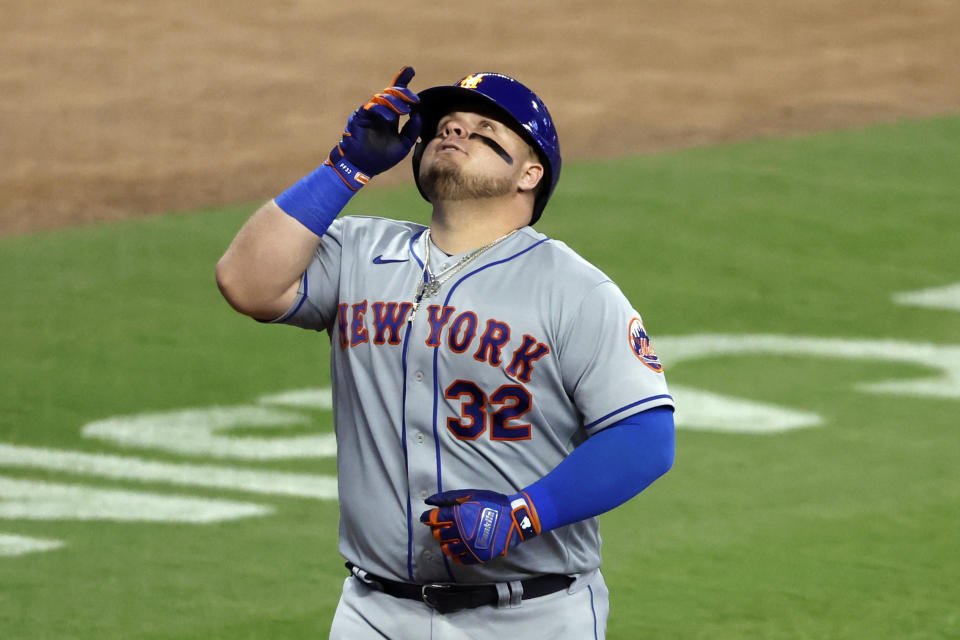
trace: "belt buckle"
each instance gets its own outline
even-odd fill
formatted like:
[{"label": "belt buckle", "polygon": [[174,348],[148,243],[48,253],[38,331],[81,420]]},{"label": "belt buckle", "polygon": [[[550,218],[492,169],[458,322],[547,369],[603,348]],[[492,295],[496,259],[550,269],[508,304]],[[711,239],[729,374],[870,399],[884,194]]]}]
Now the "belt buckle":
[{"label": "belt buckle", "polygon": [[421,586],[421,600],[430,607],[439,611],[443,614],[446,610],[439,598],[443,596],[453,593],[453,585],[445,583],[432,583]]}]

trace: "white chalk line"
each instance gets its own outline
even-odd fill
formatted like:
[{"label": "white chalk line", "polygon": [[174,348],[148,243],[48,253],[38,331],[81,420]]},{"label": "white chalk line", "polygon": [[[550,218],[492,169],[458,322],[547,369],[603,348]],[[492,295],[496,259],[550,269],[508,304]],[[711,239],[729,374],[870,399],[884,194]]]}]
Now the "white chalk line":
[{"label": "white chalk line", "polygon": [[893,293],[892,299],[896,304],[952,311],[960,311],[960,282],[944,286],[927,288],[906,292]]}]

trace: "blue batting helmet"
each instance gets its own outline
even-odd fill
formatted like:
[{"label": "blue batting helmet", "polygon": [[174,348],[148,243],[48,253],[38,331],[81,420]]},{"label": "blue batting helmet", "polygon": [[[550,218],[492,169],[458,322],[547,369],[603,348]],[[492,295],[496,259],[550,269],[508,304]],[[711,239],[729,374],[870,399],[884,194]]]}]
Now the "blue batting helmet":
[{"label": "blue batting helmet", "polygon": [[558,137],[553,121],[543,101],[532,91],[518,81],[506,75],[494,73],[475,73],[467,76],[453,85],[428,88],[419,93],[423,132],[413,154],[413,170],[416,183],[421,194],[426,199],[419,178],[419,166],[425,144],[434,134],[440,119],[450,111],[480,106],[492,110],[500,116],[502,121],[522,137],[536,152],[544,166],[545,172],[536,195],[531,225],[538,220],[558,181],[561,167],[561,158]]}]

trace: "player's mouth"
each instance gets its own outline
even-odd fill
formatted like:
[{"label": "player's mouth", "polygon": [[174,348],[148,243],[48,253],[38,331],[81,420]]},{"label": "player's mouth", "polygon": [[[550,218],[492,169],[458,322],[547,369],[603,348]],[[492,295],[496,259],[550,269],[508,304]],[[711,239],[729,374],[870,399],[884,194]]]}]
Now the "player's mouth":
[{"label": "player's mouth", "polygon": [[438,152],[449,151],[458,151],[462,153],[466,154],[466,152],[463,148],[456,144],[452,142],[445,141],[439,144]]}]

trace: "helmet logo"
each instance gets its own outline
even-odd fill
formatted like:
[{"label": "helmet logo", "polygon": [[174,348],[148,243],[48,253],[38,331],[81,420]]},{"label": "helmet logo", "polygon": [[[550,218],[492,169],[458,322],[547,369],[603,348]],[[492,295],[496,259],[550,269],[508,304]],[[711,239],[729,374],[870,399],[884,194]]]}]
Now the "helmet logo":
[{"label": "helmet logo", "polygon": [[478,85],[483,79],[486,74],[481,73],[479,74],[473,74],[468,76],[459,82],[459,86],[463,88],[472,89],[476,89]]}]

